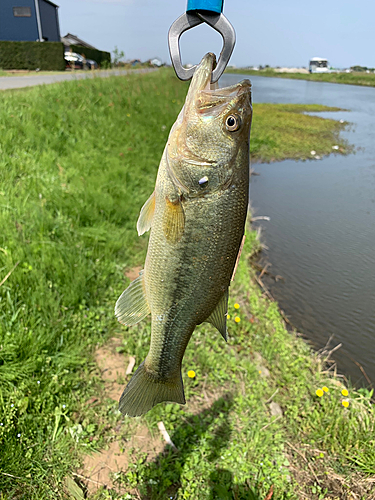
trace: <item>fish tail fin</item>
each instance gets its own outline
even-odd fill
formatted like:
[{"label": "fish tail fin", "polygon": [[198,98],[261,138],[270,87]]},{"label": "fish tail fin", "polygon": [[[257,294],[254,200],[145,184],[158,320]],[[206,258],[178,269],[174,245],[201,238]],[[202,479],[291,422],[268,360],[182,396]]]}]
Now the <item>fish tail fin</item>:
[{"label": "fish tail fin", "polygon": [[147,372],[143,361],[136,371],[124,390],[119,402],[119,409],[123,415],[127,415],[133,417],[142,415],[146,413],[157,404],[163,402],[175,402],[181,404],[186,404],[181,373],[170,379],[161,381],[156,379],[151,374]]}]

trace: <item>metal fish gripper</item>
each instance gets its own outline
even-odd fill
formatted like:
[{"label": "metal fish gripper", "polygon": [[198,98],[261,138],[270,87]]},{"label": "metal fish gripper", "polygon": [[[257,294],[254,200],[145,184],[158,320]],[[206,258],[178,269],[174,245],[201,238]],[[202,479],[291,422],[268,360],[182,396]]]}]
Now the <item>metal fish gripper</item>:
[{"label": "metal fish gripper", "polygon": [[223,39],[223,46],[216,66],[212,73],[211,83],[216,83],[223,73],[229,61],[235,45],[236,37],[234,28],[222,12],[223,4],[223,0],[188,0],[186,12],[182,15],[171,25],[168,36],[169,51],[170,53],[172,64],[179,79],[184,80],[190,80],[195,72],[197,65],[195,65],[190,68],[184,68],[181,61],[181,56],[179,42],[181,35],[186,31],[205,22],[207,24],[220,33]]}]

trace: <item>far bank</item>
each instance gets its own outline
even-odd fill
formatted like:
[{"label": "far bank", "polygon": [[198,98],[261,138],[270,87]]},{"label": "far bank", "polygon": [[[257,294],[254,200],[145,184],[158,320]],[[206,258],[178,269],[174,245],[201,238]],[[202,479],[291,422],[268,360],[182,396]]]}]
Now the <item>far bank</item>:
[{"label": "far bank", "polygon": [[244,68],[231,68],[226,70],[226,73],[243,74],[248,75],[269,77],[278,78],[295,79],[322,82],[366,86],[375,87],[375,74],[373,73],[358,72],[346,73],[300,73],[278,72],[271,68],[257,71]]}]

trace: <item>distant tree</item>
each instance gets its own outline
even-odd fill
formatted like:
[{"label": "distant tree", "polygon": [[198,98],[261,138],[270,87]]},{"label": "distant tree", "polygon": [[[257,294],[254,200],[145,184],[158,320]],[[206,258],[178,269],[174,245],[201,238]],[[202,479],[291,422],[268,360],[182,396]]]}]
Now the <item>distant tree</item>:
[{"label": "distant tree", "polygon": [[358,72],[366,71],[368,68],[363,66],[357,65],[356,65],[349,68],[353,71]]},{"label": "distant tree", "polygon": [[122,58],[123,59],[125,57],[125,53],[124,52],[119,50],[117,46],[114,47],[116,48],[112,51],[113,55],[113,65],[116,66],[118,65]]}]

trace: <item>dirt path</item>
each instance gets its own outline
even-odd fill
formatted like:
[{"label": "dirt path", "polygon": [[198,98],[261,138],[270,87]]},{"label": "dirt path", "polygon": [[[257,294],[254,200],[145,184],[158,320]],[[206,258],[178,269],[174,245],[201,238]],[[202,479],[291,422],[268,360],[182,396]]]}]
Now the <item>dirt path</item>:
[{"label": "dirt path", "polygon": [[111,76],[121,76],[133,73],[145,73],[156,70],[152,68],[147,69],[131,70],[109,70],[91,71],[75,73],[76,72],[61,72],[61,74],[56,73],[49,75],[44,74],[42,75],[20,76],[12,76],[0,77],[0,90],[16,89],[39,85],[56,83],[64,81],[79,80],[90,78],[103,78]]}]

